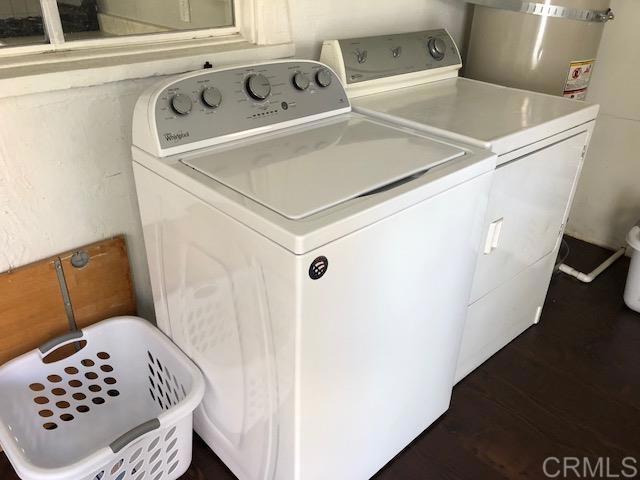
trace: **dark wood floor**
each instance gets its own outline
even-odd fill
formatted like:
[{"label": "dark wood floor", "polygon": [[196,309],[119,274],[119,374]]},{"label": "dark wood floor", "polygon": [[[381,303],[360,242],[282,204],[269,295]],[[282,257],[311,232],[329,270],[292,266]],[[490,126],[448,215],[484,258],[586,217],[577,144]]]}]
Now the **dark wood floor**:
[{"label": "dark wood floor", "polygon": [[[640,315],[625,308],[622,299],[628,260],[624,258],[589,286],[565,276],[554,276],[540,324],[530,329],[484,364],[455,387],[450,410],[377,474],[375,480],[474,479],[543,479],[542,463],[546,457],[587,457],[595,462],[598,457],[610,457],[611,473],[616,473],[622,457],[636,457],[640,468]],[[231,480],[235,478],[200,439],[196,437],[192,466],[182,479]],[[610,253],[605,250],[568,238],[571,248],[568,264],[588,272]],[[4,457],[0,457],[0,479],[17,480]]]}]

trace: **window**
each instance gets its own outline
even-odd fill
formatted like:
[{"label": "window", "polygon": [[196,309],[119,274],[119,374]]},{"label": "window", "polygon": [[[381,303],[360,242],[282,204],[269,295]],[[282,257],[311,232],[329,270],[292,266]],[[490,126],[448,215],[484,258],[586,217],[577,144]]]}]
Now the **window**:
[{"label": "window", "polygon": [[18,2],[10,0],[0,0],[0,47],[43,43],[45,40],[41,6],[39,1],[26,1]]},{"label": "window", "polygon": [[161,38],[191,38],[235,34],[234,0],[0,0],[0,54],[10,48],[20,46],[29,51],[43,51],[86,46],[128,44],[155,41]]}]

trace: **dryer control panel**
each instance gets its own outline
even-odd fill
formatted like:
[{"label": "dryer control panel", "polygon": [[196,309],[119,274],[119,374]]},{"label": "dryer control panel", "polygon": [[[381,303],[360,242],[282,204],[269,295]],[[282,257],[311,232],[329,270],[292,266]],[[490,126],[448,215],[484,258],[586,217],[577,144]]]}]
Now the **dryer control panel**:
[{"label": "dryer control panel", "polygon": [[336,70],[344,83],[349,87],[358,84],[394,77],[425,74],[433,76],[441,72],[456,72],[461,66],[461,57],[455,42],[444,28],[424,31],[346,39],[324,41],[320,60]]},{"label": "dryer control panel", "polygon": [[317,62],[309,61],[281,61],[244,67],[205,70],[187,74],[154,87],[138,101],[134,115],[133,144],[145,150],[163,156],[195,149],[274,129],[350,111],[350,104],[341,82],[331,69]]}]

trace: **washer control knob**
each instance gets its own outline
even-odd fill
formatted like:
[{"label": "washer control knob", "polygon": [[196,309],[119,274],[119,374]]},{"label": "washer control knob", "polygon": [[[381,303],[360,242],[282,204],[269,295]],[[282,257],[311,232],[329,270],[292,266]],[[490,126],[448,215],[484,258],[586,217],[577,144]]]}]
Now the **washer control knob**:
[{"label": "washer control knob", "polygon": [[306,90],[309,86],[310,85],[310,81],[308,77],[305,73],[301,72],[296,72],[293,77],[292,81],[295,88],[302,91]]},{"label": "washer control knob", "polygon": [[177,114],[182,115],[186,115],[191,112],[192,108],[192,102],[191,98],[187,95],[180,93],[178,93],[171,98],[171,107]]},{"label": "washer control knob", "polygon": [[222,100],[222,95],[220,91],[215,87],[210,86],[203,89],[201,93],[201,98],[204,104],[209,107],[215,109],[221,104]]},{"label": "washer control knob", "polygon": [[264,75],[260,74],[252,74],[247,78],[246,83],[246,89],[248,94],[253,98],[257,100],[264,100],[270,95],[271,91],[271,86],[269,81]]},{"label": "washer control knob", "polygon": [[316,80],[317,84],[321,87],[328,87],[332,82],[332,75],[330,71],[326,68],[322,68],[316,72]]},{"label": "washer control knob", "polygon": [[444,58],[446,51],[446,44],[441,38],[437,37],[431,37],[428,41],[427,46],[430,54],[433,58],[437,60],[441,60]]}]

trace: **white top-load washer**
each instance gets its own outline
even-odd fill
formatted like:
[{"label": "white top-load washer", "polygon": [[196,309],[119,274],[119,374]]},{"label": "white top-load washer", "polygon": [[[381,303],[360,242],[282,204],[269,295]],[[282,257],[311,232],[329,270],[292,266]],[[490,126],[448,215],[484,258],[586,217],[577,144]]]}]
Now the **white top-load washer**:
[{"label": "white top-load washer", "polygon": [[496,157],[491,152],[464,146],[353,113],[346,93],[333,71],[316,62],[292,60],[241,67],[200,71],[162,82],[144,93],[135,107],[132,146],[135,176],[158,324],[201,368],[208,384],[204,399],[195,416],[195,430],[240,479],[366,479],[376,472],[448,408],[466,311]]},{"label": "white top-load washer", "polygon": [[456,379],[462,378],[539,319],[585,153],[598,111],[597,105],[495,85],[458,77],[461,59],[457,46],[445,29],[323,42],[321,60],[334,68],[345,85],[355,111],[374,117],[490,150],[498,155],[498,164],[491,193],[481,252],[478,259]]}]

